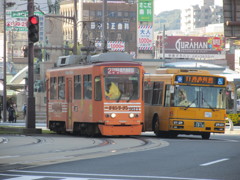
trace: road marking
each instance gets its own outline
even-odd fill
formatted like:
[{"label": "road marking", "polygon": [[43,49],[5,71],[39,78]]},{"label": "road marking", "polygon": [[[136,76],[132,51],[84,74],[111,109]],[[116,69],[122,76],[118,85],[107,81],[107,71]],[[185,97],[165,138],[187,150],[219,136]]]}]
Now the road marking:
[{"label": "road marking", "polygon": [[[141,179],[145,180],[146,179],[161,179],[180,180],[217,180],[215,179],[209,179],[203,178],[205,179],[199,178],[189,178],[181,177],[161,176],[157,176],[131,175],[126,175],[108,174],[101,174],[83,173],[72,173],[56,172],[38,171],[33,171],[15,170],[7,170],[10,172],[22,173],[41,174],[46,174],[43,176],[47,177],[62,178],[68,180],[76,178],[74,177],[68,177],[71,176],[78,176],[77,179],[80,180],[93,180],[91,179],[101,180],[107,177],[107,179],[112,180],[121,180],[118,178],[122,178],[120,179],[123,180],[126,178],[129,180],[133,178]],[[51,174],[55,175],[58,174],[58,176],[50,176]],[[17,175],[21,176],[20,174]],[[110,178],[112,179],[109,179]],[[116,178],[118,179],[115,179]]]},{"label": "road marking", "polygon": [[13,156],[0,156],[0,159],[13,158],[18,157],[20,156],[17,155]]},{"label": "road marking", "polygon": [[225,159],[221,159],[214,161],[202,164],[199,166],[207,166],[221,162],[229,160],[228,158],[223,158]]}]

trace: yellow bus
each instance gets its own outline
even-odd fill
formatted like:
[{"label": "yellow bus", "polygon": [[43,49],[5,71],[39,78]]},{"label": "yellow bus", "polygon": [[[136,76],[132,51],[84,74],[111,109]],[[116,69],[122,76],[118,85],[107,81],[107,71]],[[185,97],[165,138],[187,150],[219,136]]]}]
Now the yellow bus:
[{"label": "yellow bus", "polygon": [[211,133],[225,133],[226,103],[226,92],[227,82],[225,77],[210,74],[208,71],[200,70],[167,69],[158,69],[155,74],[145,74],[144,79],[144,88],[145,116],[143,131],[153,131],[157,136],[172,137],[176,137],[180,134],[195,135],[201,135],[203,139],[209,139]]}]

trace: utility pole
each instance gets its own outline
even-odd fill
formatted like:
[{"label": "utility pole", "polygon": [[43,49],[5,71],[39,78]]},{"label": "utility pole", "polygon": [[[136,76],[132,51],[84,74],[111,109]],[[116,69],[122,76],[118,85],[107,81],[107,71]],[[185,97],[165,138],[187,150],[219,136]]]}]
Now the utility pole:
[{"label": "utility pole", "polygon": [[102,27],[102,37],[103,35],[102,40],[103,52],[107,52],[107,20],[106,22],[107,18],[107,0],[103,0],[103,7],[102,12],[103,10],[102,22],[103,26]]},{"label": "utility pole", "polygon": [[163,26],[163,30],[162,43],[162,58],[164,61],[165,63],[165,23]]},{"label": "utility pole", "polygon": [[77,0],[74,0],[74,16],[73,20],[74,26],[74,41],[73,54],[76,55],[77,55],[77,19],[78,21],[77,17],[78,19],[77,10]]},{"label": "utility pole", "polygon": [[4,69],[3,76],[4,76],[3,81],[3,106],[2,104],[3,110],[3,121],[6,122],[7,118],[6,119],[7,112],[6,114],[7,109],[6,104],[7,106],[7,100],[6,85],[7,78],[6,77],[6,0],[4,0],[4,50],[3,65],[3,71]]},{"label": "utility pole", "polygon": [[[34,56],[34,43],[32,42],[28,39],[28,89],[27,108],[27,115],[26,128],[33,129],[35,129],[35,105],[34,88],[34,66],[33,62]],[[34,0],[28,0],[28,17],[30,17],[34,15]]]}]

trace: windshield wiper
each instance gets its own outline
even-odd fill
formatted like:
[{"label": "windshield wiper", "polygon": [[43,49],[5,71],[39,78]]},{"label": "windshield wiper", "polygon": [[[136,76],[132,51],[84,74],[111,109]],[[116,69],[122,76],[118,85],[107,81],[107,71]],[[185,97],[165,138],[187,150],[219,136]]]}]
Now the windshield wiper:
[{"label": "windshield wiper", "polygon": [[216,110],[202,97],[202,98],[206,103],[213,112]]},{"label": "windshield wiper", "polygon": [[130,101],[135,94],[135,90],[134,89],[131,95],[127,101],[128,103]]},{"label": "windshield wiper", "polygon": [[184,108],[184,110],[187,110],[197,99],[196,97],[189,105]]},{"label": "windshield wiper", "polygon": [[122,96],[122,91],[120,89],[120,95],[116,102],[118,103],[120,100]]}]

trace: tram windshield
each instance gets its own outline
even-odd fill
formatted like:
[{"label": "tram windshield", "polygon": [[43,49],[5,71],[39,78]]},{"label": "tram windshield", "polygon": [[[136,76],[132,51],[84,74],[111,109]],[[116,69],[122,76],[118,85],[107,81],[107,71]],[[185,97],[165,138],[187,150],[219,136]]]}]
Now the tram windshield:
[{"label": "tram windshield", "polygon": [[105,78],[104,76],[105,97],[107,99],[119,101],[120,100],[125,100],[127,101],[139,99],[139,74],[139,70],[138,68],[128,67],[109,67],[104,69]]},{"label": "tram windshield", "polygon": [[210,87],[190,86],[176,86],[174,91],[175,91],[171,102],[173,102],[172,106],[184,107],[189,108],[189,107],[206,108],[214,110],[215,109],[225,109],[226,107],[226,92],[225,88],[217,87]]}]

